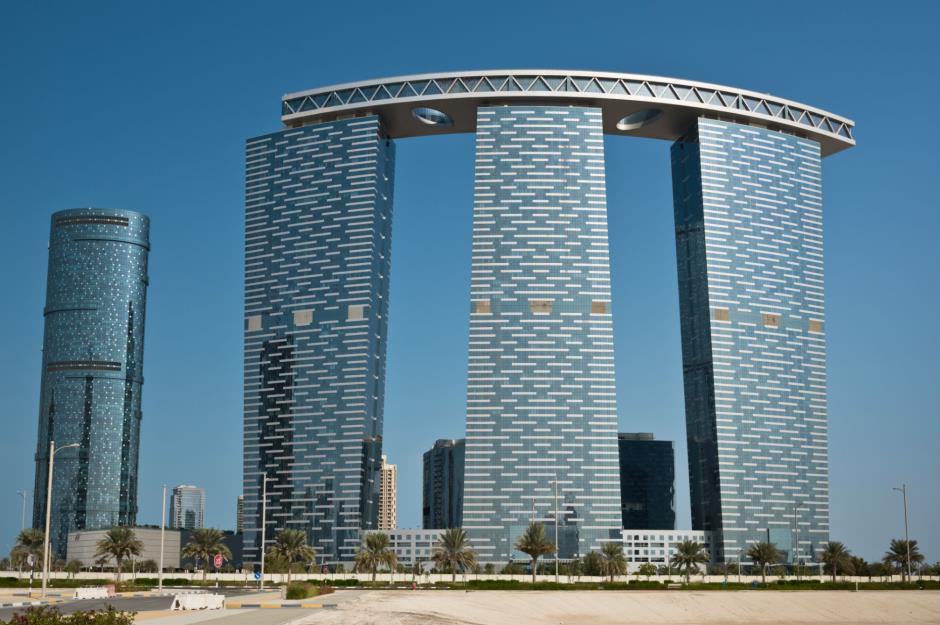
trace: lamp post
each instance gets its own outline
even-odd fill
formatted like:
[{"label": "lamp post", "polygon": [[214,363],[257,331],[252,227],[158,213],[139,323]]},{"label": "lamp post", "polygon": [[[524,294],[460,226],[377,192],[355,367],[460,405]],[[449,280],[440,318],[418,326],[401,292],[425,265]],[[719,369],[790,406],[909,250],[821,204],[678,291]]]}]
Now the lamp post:
[{"label": "lamp post", "polygon": [[66,445],[56,448],[54,441],[50,441],[46,504],[44,544],[43,566],[42,587],[41,596],[45,597],[46,593],[49,563],[50,526],[51,520],[51,505],[53,480],[54,460],[55,454],[65,449],[74,448],[78,448],[79,444],[75,443]]},{"label": "lamp post", "polygon": [[556,479],[552,481],[554,489],[554,528],[555,550],[555,583],[559,583],[559,551],[558,534],[559,530],[558,515],[559,512],[558,507],[558,481]]},{"label": "lamp post", "polygon": [[25,529],[25,521],[26,501],[27,495],[29,491],[22,490],[24,491],[17,491],[22,500],[21,521],[21,531]]},{"label": "lamp post", "polygon": [[162,496],[161,523],[160,556],[159,561],[158,590],[162,592],[163,584],[164,556],[165,534],[166,510],[166,499],[167,489],[166,485],[163,485]]},{"label": "lamp post", "polygon": [[907,571],[907,577],[910,581],[912,574],[910,552],[910,542],[908,532],[908,517],[906,491],[906,484],[902,484],[901,488],[894,487],[893,490],[898,491],[902,493],[904,514],[905,536],[906,551]]},{"label": "lamp post", "polygon": [[267,501],[266,486],[267,482],[271,479],[264,473],[262,481],[262,503],[261,536],[261,561],[260,570],[261,574],[259,590],[264,590],[265,557],[266,527],[266,505]]}]

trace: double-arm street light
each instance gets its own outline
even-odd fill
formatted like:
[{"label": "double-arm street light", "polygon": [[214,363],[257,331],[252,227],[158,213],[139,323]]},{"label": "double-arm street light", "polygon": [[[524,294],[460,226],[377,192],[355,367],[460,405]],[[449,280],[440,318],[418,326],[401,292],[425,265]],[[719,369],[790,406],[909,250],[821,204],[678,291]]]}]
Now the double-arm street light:
[{"label": "double-arm street light", "polygon": [[905,536],[906,553],[907,575],[909,582],[911,579],[912,571],[911,567],[910,546],[910,542],[908,532],[908,517],[906,491],[906,484],[902,484],[901,488],[893,487],[894,490],[902,493],[904,514]]},{"label": "double-arm street light", "polygon": [[41,597],[45,597],[46,593],[49,565],[51,508],[53,479],[53,474],[55,454],[65,449],[74,448],[78,448],[80,444],[74,443],[55,448],[55,441],[50,441],[49,456],[45,522],[43,566],[42,587]]}]

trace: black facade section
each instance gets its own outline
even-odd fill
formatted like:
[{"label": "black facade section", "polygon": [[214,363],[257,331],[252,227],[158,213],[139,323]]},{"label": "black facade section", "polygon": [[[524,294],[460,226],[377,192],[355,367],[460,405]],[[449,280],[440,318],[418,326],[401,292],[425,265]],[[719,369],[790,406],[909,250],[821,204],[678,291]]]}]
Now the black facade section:
[{"label": "black facade section", "polygon": [[434,447],[423,454],[423,490],[422,525],[424,529],[444,529],[462,526],[465,443],[464,439],[453,440],[447,439],[440,439],[435,442]]},{"label": "black facade section", "polygon": [[675,474],[674,447],[672,441],[656,441],[651,434],[640,434],[620,433],[618,437],[620,472],[621,504],[624,529],[642,529],[675,530]]}]

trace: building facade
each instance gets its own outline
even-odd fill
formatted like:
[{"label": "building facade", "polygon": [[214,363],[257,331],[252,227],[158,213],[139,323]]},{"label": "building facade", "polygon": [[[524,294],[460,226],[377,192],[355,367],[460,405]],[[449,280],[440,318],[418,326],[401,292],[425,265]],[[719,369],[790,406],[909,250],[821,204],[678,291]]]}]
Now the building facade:
[{"label": "building facade", "polygon": [[149,218],[133,211],[88,208],[57,212],[52,216],[47,284],[33,512],[32,527],[43,528],[45,520],[50,441],[59,446],[78,444],[78,449],[66,449],[55,456],[50,529],[51,552],[54,559],[65,558],[68,532],[135,524],[137,509],[137,486],[146,294],[148,284]]},{"label": "building facade", "polygon": [[387,463],[387,456],[383,455],[381,460],[380,477],[380,493],[378,527],[379,530],[389,530],[397,527],[397,465]]},{"label": "building facade", "polygon": [[[675,572],[674,558],[679,544],[685,541],[693,541],[703,545],[707,553],[711,556],[712,546],[712,537],[710,533],[696,530],[672,530],[624,529],[622,533],[622,539],[628,567],[627,573],[636,573],[643,564],[650,563],[657,567],[668,567]],[[698,568],[704,572],[704,565]]]},{"label": "building facade", "polygon": [[[68,560],[78,560],[84,569],[98,566],[114,567],[116,563],[112,557],[101,559],[96,555],[98,542],[104,539],[108,529],[86,530],[70,532],[67,536],[67,554],[62,556]],[[134,536],[143,543],[141,553],[133,557],[138,562],[152,560],[159,564],[160,558],[161,532],[160,528],[145,527],[133,527]],[[165,529],[164,534],[163,564],[165,570],[172,571],[180,569],[181,565],[180,553],[186,542],[180,530]]]},{"label": "building facade", "polygon": [[651,433],[618,433],[622,522],[624,528],[640,528],[666,530],[675,530],[675,467],[673,443],[669,441],[657,441]]},{"label": "building facade", "polygon": [[796,102],[728,86],[634,74],[541,70],[429,74],[350,83],[289,94],[281,98],[283,131],[248,141],[246,205],[245,454],[246,550],[258,555],[262,476],[268,477],[268,528],[305,527],[320,552],[348,561],[357,544],[353,530],[374,528],[381,439],[394,138],[476,132],[463,522],[482,562],[512,559],[515,539],[530,522],[559,523],[566,557],[578,555],[620,535],[621,524],[603,135],[652,137],[675,142],[672,150],[687,429],[694,528],[712,534],[714,558],[736,557],[745,544],[763,535],[782,541],[793,534],[792,554],[808,554],[829,536],[821,231],[820,158],[854,146],[853,121]]},{"label": "building facade", "polygon": [[430,570],[434,566],[431,560],[434,548],[444,530],[429,529],[398,529],[383,532],[389,536],[389,547],[396,556],[398,563],[408,566],[418,563],[422,565],[423,570]]},{"label": "building facade", "polygon": [[170,527],[176,529],[184,529],[188,530],[205,527],[204,521],[205,517],[205,489],[190,485],[180,485],[173,488],[170,503]]},{"label": "building facade", "polygon": [[273,541],[277,530],[287,527],[307,531],[309,541],[326,561],[351,561],[359,543],[359,529],[378,526],[379,464],[381,455],[391,231],[394,145],[385,138],[379,116],[318,123],[255,138],[247,141],[244,373],[244,529],[246,562],[258,562],[260,554],[263,478],[267,478],[267,540]]},{"label": "building facade", "polygon": [[825,334],[820,143],[810,139],[747,125],[701,118],[672,149],[682,345],[693,528],[714,533],[715,556],[720,561],[739,559],[752,542],[772,539],[790,560],[812,560],[829,536],[829,504]]},{"label": "building facade", "polygon": [[236,533],[242,533],[244,529],[244,495],[238,495],[236,503]]},{"label": "building facade", "polygon": [[423,454],[423,472],[422,522],[424,529],[444,529],[462,526],[462,517],[464,482],[465,439],[438,439],[432,448]]},{"label": "building facade", "polygon": [[620,532],[619,474],[617,464],[617,435],[602,116],[600,109],[588,107],[523,105],[479,107],[477,122],[465,474],[463,524],[482,561],[504,561],[513,555],[513,545],[531,521],[553,523],[557,513],[560,524],[577,534],[574,556],[596,549]]}]

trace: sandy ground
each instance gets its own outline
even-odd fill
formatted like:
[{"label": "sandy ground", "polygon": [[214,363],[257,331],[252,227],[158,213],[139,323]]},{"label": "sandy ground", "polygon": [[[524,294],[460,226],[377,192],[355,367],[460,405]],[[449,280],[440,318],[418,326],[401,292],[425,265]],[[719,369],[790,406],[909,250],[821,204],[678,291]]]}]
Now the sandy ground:
[{"label": "sandy ground", "polygon": [[940,591],[872,591],[855,593],[844,591],[777,592],[773,591],[651,591],[473,591],[371,591],[340,601],[336,610],[324,610],[291,623],[362,625],[519,625],[730,624],[754,623],[764,625],[803,624],[894,624],[901,625],[940,624]]}]

